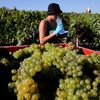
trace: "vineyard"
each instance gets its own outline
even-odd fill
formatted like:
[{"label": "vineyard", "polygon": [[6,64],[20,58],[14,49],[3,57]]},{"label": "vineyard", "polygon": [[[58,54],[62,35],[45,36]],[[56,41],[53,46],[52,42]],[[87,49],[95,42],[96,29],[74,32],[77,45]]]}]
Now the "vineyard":
[{"label": "vineyard", "polygon": [[[0,8],[0,97],[4,100],[7,98],[10,100],[100,100],[100,44],[100,14],[96,14],[74,13],[62,13],[61,17],[62,17],[65,29],[70,31],[70,36],[66,37],[66,42],[62,44],[53,44],[47,43],[43,45],[39,45],[38,34],[38,26],[41,19],[45,18],[47,12],[41,11],[42,12],[36,11],[20,11],[15,8],[14,9]],[[84,49],[75,46],[75,40],[78,35],[79,42],[79,46],[87,48],[99,52],[93,52],[89,53],[84,52]]]},{"label": "vineyard", "polygon": [[[36,11],[20,11],[15,8],[11,10],[6,8],[0,8],[0,46],[24,45],[29,44],[35,43],[39,43],[38,36],[38,26],[41,19],[45,18],[46,14],[46,12],[40,11],[42,12]],[[96,50],[100,50],[100,14],[94,14],[76,13],[62,13],[61,17],[62,19],[66,30],[69,30],[71,34],[67,39],[66,41],[67,43],[71,41],[74,42],[76,35],[78,35],[82,34],[81,38],[80,36],[79,39],[79,45],[85,47]]]}]

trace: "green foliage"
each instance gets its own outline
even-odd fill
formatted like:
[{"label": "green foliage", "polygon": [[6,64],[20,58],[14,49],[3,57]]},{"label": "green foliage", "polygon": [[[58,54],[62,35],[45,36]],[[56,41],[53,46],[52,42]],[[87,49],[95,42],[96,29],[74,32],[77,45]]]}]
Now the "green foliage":
[{"label": "green foliage", "polygon": [[[38,36],[38,29],[39,23],[42,19],[46,17],[46,12],[44,11],[26,11],[24,10],[20,11],[15,8],[11,10],[12,9],[8,9],[4,7],[2,8],[0,8],[0,45],[22,45],[26,44],[39,43]],[[93,49],[98,50],[100,49],[100,14],[93,14],[79,13],[75,13],[71,12],[73,13],[62,13],[61,16],[62,19],[65,27],[65,30],[69,30],[71,34],[69,38],[66,42],[72,41],[74,42],[77,35],[77,33],[80,37],[79,38],[80,44],[78,45],[85,47]]]},{"label": "green foliage", "polygon": [[38,40],[35,38],[39,35],[35,33],[37,33],[36,31],[38,30],[36,30],[39,24],[40,20],[44,17],[46,13],[45,12],[33,11],[35,12],[31,11],[25,11],[23,10],[21,11],[13,9],[12,10],[4,8],[1,8],[0,11],[0,45],[17,45],[19,42],[20,40],[21,42],[20,46],[21,45],[34,43],[38,43]]},{"label": "green foliage", "polygon": [[81,13],[83,14],[76,14],[74,13],[70,15],[70,24],[69,29],[72,34],[73,39],[72,37],[71,39],[73,40],[74,38],[74,37],[78,36],[79,38],[80,44],[78,45],[92,49],[99,50],[100,50],[100,14],[87,14]]}]

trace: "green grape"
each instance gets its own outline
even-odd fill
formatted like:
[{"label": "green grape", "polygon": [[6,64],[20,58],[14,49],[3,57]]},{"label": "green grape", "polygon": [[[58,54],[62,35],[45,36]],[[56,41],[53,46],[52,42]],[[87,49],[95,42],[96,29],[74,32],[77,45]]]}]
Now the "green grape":
[{"label": "green grape", "polygon": [[98,85],[98,83],[94,81],[93,83],[92,83],[94,87]]},{"label": "green grape", "polygon": [[25,100],[31,100],[31,94],[27,93],[24,95]]},{"label": "green grape", "polygon": [[95,80],[97,83],[100,83],[100,77],[96,77]]},{"label": "green grape", "polygon": [[78,97],[79,96],[74,95],[73,98],[73,100],[79,100]]},{"label": "green grape", "polygon": [[12,74],[16,74],[17,72],[17,70],[16,69],[12,69],[11,72]]},{"label": "green grape", "polygon": [[23,49],[20,49],[16,51],[13,53],[13,55],[15,59],[19,59],[22,58],[23,54],[24,56],[24,52]]},{"label": "green grape", "polygon": [[[47,97],[43,97],[43,94],[44,93],[45,95],[50,93],[52,91],[47,90],[49,92],[48,93],[44,92],[45,90],[45,89],[49,87],[44,84],[46,84],[45,82],[50,78],[59,81],[56,87],[56,88],[52,94],[55,96],[55,100],[89,100],[89,98],[96,97],[97,97],[100,95],[99,91],[100,89],[99,84],[100,86],[100,56],[96,55],[97,54],[87,55],[79,54],[79,53],[75,48],[74,50],[73,45],[68,45],[71,47],[67,48],[64,48],[47,43],[47,44],[44,45],[44,47],[40,47],[39,45],[35,44],[33,44],[26,48],[20,50],[15,53],[13,53],[13,56],[15,56],[15,58],[20,60],[20,67],[16,70],[12,70],[11,72],[16,76],[12,76],[12,81],[15,82],[14,85],[14,90],[16,90],[17,99],[20,100],[25,100],[23,99],[30,100],[37,100],[42,98],[42,97],[45,99]],[[62,77],[59,78],[59,72],[55,72],[58,70],[62,73]],[[43,76],[45,77],[46,74],[47,80],[40,78]],[[26,55],[25,59],[19,59],[21,58]],[[52,69],[57,68],[54,70]],[[41,91],[42,91],[43,91],[42,94]],[[55,92],[56,90],[56,94]]]},{"label": "green grape", "polygon": [[1,63],[5,65],[6,66],[10,64],[9,60],[5,58],[1,58]]},{"label": "green grape", "polygon": [[90,84],[89,86],[88,84],[86,87],[87,90],[90,90],[91,88]]},{"label": "green grape", "polygon": [[87,93],[82,93],[82,98],[85,100],[89,97],[88,96]]},{"label": "green grape", "polygon": [[30,75],[33,76],[37,73],[36,72],[34,68],[31,68],[29,71]]},{"label": "green grape", "polygon": [[13,81],[16,81],[17,80],[17,76],[15,75],[13,75],[12,78]]},{"label": "green grape", "polygon": [[14,88],[15,86],[15,82],[11,82],[13,83],[8,83],[8,87],[10,88]]},{"label": "green grape", "polygon": [[42,70],[42,66],[41,65],[37,65],[36,67],[35,65],[35,69],[38,73],[39,72]]},{"label": "green grape", "polygon": [[32,99],[30,100],[38,100],[39,98],[40,97],[36,94],[34,94],[33,96],[32,94]]},{"label": "green grape", "polygon": [[94,75],[98,75],[98,71],[96,70],[93,71]]}]

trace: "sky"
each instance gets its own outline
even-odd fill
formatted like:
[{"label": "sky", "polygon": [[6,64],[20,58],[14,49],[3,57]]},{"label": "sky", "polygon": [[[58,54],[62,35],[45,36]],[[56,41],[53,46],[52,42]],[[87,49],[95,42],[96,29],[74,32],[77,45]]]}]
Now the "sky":
[{"label": "sky", "polygon": [[13,9],[15,7],[19,10],[27,10],[38,11],[36,10],[41,11],[47,11],[48,7],[49,4],[52,3],[57,3],[59,4],[62,11],[65,12],[76,12],[81,13],[85,12],[87,8],[90,8],[92,11],[92,13],[100,13],[100,0],[0,0],[0,8],[3,7],[10,8],[8,9]]}]

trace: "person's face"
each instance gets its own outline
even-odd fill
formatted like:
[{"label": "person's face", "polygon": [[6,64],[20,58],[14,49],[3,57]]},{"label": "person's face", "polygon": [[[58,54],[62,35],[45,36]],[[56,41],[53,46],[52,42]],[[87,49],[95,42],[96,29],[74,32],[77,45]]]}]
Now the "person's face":
[{"label": "person's face", "polygon": [[59,15],[60,14],[53,14],[52,16],[53,20],[56,20]]},{"label": "person's face", "polygon": [[53,21],[55,21],[57,17],[57,15],[53,15],[55,14],[51,15],[48,15],[48,18]]},{"label": "person's face", "polygon": [[54,14],[53,17],[54,20],[56,20],[58,15],[56,14]]},{"label": "person's face", "polygon": [[51,20],[56,21],[57,17],[61,15],[59,14],[51,14],[53,15],[48,15]]}]

